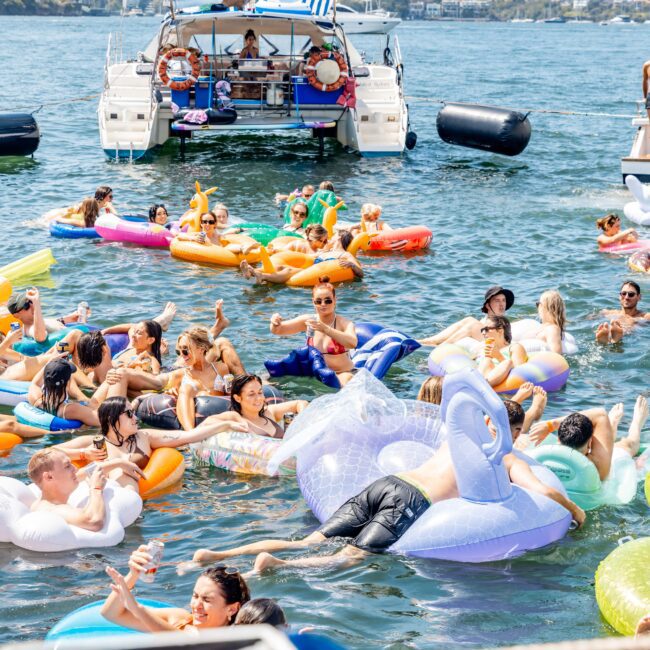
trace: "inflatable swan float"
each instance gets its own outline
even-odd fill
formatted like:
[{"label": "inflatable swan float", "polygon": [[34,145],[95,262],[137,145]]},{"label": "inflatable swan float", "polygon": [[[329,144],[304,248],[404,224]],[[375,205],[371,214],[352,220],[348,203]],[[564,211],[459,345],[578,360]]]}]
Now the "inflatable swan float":
[{"label": "inflatable swan float", "polygon": [[[625,179],[625,183],[636,200],[628,203],[624,207],[624,213],[627,218],[640,225],[646,226],[650,226],[650,190],[634,176],[628,175]],[[650,242],[647,242],[649,246],[650,248]]]},{"label": "inflatable swan float", "polygon": [[[549,498],[511,484],[502,457],[512,451],[512,439],[506,411],[502,401],[475,370],[463,370],[444,378],[442,407],[420,402],[397,399],[382,383],[363,369],[357,376],[338,393],[319,397],[294,420],[281,447],[270,462],[271,470],[293,455],[297,457],[297,478],[302,494],[318,519],[324,522],[343,503],[382,476],[412,469],[427,460],[446,438],[454,464],[460,496],[433,504],[389,550],[421,557],[467,562],[484,562],[517,556],[563,538],[572,520],[569,512]],[[547,485],[564,492],[560,483],[551,471],[524,455],[515,452],[530,465],[536,476]],[[496,424],[497,434],[493,440],[484,421],[484,413]]]}]

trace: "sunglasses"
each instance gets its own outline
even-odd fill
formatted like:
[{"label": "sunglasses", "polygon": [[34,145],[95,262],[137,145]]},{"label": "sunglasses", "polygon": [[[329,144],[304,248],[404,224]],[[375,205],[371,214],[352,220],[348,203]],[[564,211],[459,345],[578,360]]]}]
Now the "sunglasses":
[{"label": "sunglasses", "polygon": [[317,305],[326,304],[324,305],[329,305],[333,304],[333,300],[332,298],[328,298],[320,299],[322,298],[317,298],[313,300],[313,304]]},{"label": "sunglasses", "polygon": [[126,414],[128,418],[132,419],[135,415],[135,411],[131,409],[126,409],[126,410],[122,412],[122,414]]},{"label": "sunglasses", "polygon": [[627,297],[632,298],[637,296],[638,295],[636,292],[626,291],[621,291],[620,294],[621,297]]},{"label": "sunglasses", "polygon": [[190,352],[189,348],[179,348],[181,349],[176,349],[175,352],[177,356],[180,356],[181,354],[186,357],[188,356]]},{"label": "sunglasses", "polygon": [[201,222],[201,224],[216,224],[216,220],[206,220],[202,219]]},{"label": "sunglasses", "polygon": [[239,572],[236,568],[220,564],[221,565],[216,565],[214,568],[215,570],[220,571],[228,575],[239,575]]},{"label": "sunglasses", "polygon": [[480,329],[480,333],[483,334],[485,334],[492,330],[497,330],[501,329],[500,327],[496,326],[485,326]]}]

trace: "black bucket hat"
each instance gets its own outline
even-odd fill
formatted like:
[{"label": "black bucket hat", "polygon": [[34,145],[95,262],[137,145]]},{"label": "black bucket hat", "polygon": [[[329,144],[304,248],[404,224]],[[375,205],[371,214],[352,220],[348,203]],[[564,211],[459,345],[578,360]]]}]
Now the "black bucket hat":
[{"label": "black bucket hat", "polygon": [[67,383],[76,370],[76,366],[65,359],[54,359],[45,366],[44,373],[44,377],[45,381],[58,385]]},{"label": "black bucket hat", "polygon": [[493,286],[488,289],[485,294],[484,301],[481,311],[484,313],[487,313],[486,305],[492,298],[500,294],[504,295],[506,299],[506,311],[512,307],[515,301],[515,297],[513,292],[509,290],[497,285],[498,286]]}]

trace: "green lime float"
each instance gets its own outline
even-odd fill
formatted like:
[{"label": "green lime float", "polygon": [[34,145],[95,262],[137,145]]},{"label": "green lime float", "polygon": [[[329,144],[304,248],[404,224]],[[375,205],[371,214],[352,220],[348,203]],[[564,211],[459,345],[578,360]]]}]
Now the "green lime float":
[{"label": "green lime float", "polygon": [[[285,208],[284,215],[285,224],[290,222],[290,213],[291,207],[296,201],[306,203],[308,212],[308,216],[303,225],[305,227],[313,223],[322,224],[325,211],[328,207],[334,207],[338,202],[336,195],[332,191],[326,190],[317,190],[307,202],[303,199],[299,197],[289,202]],[[347,209],[345,205],[339,207],[342,211]],[[324,201],[327,205],[323,206],[320,200]]]},{"label": "green lime float", "polygon": [[250,237],[264,246],[268,246],[269,242],[277,237],[289,236],[303,239],[302,235],[293,232],[289,232],[270,225],[258,223],[243,223],[235,225],[235,228],[240,229],[241,233]]}]

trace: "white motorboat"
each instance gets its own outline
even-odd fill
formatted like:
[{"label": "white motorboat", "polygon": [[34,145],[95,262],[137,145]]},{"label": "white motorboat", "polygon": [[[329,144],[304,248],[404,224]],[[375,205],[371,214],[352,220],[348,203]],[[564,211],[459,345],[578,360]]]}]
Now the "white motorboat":
[{"label": "white motorboat", "polygon": [[347,34],[387,34],[401,23],[401,19],[392,15],[391,13],[380,8],[373,8],[372,0],[365,0],[365,8],[363,12],[358,11],[348,5],[337,3],[336,8],[336,20],[344,29]]},{"label": "white motorboat", "polygon": [[623,178],[623,182],[628,175],[636,176],[641,182],[650,183],[650,124],[645,107],[645,100],[639,100],[637,103],[637,115],[632,119],[632,124],[636,129],[635,135],[629,155],[621,158],[621,169]]},{"label": "white motorboat", "polygon": [[[367,63],[348,39],[342,27],[323,16],[287,13],[283,10],[260,9],[259,3],[253,10],[215,10],[215,5],[192,6],[165,17],[158,33],[136,60],[120,60],[121,38],[109,37],[103,88],[99,103],[98,116],[102,148],[110,158],[136,159],[171,139],[180,139],[182,147],[188,139],[226,131],[311,131],[322,147],[324,137],[335,138],[345,147],[364,156],[397,155],[414,146],[416,137],[409,129],[409,118],[402,85],[403,68],[398,40],[387,37],[382,63]],[[243,36],[251,28],[256,34],[260,59],[239,59]]]},{"label": "white motorboat", "polygon": [[634,25],[636,24],[629,15],[617,15],[608,23],[611,25]]}]

